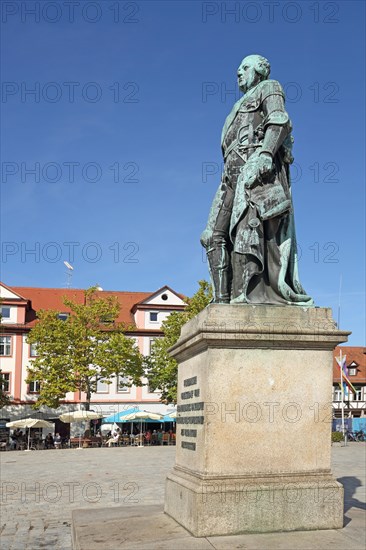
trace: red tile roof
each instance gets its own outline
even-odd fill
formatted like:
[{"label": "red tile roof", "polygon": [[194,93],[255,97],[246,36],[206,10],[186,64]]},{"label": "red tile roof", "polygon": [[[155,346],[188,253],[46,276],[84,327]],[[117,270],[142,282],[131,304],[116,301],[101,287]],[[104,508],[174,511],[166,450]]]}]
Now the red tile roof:
[{"label": "red tile roof", "polygon": [[[35,312],[41,309],[50,309],[62,312],[68,312],[71,310],[63,304],[63,297],[66,297],[78,303],[83,303],[84,297],[84,290],[80,289],[39,288],[29,287],[10,287],[10,290],[20,294],[31,301],[31,310],[28,310],[26,316],[26,326],[33,326],[36,318]],[[117,321],[129,324],[134,323],[133,317],[131,310],[135,304],[144,300],[151,296],[154,292],[136,292],[106,291],[103,290],[96,293],[102,297],[116,296],[120,305],[120,313]]]},{"label": "red tile roof", "polygon": [[334,351],[333,370],[333,378],[334,382],[340,381],[340,370],[335,358],[340,356],[340,350],[343,356],[346,355],[346,365],[348,366],[354,361],[357,365],[357,374],[354,376],[350,376],[350,380],[352,384],[356,383],[366,383],[366,347],[341,346],[337,346]]}]

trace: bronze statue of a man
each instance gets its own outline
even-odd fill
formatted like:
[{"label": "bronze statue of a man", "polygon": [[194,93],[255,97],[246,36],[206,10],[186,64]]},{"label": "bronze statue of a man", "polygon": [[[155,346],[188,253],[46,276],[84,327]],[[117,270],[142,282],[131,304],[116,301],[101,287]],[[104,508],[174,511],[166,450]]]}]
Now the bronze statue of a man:
[{"label": "bronze statue of a man", "polygon": [[201,242],[206,249],[214,293],[213,302],[218,303],[232,303],[295,305],[313,305],[313,300],[306,294],[299,281],[297,267],[297,252],[290,184],[289,164],[293,162],[292,149],[291,123],[284,105],[284,93],[281,86],[277,81],[269,79],[270,67],[268,60],[259,55],[251,55],[243,59],[238,69],[238,85],[244,95],[234,106],[225,122],[222,133],[222,149],[224,160],[224,169],[221,182],[212,205],[207,226],[201,237]]}]

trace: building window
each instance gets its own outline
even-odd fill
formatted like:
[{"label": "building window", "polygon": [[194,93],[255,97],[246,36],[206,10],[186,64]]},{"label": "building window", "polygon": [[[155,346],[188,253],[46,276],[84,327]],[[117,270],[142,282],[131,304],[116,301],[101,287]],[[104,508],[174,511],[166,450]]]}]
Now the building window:
[{"label": "building window", "polygon": [[333,390],[333,401],[341,401],[342,399],[342,392],[340,388],[334,387]]},{"label": "building window", "polygon": [[2,388],[1,388],[3,392],[9,392],[10,390],[10,373],[1,373],[1,377],[2,385],[1,383]]},{"label": "building window", "polygon": [[11,336],[0,336],[0,356],[11,356]]},{"label": "building window", "polygon": [[356,393],[354,395],[354,400],[357,401],[362,401],[362,391],[364,389],[360,386],[355,386]]},{"label": "building window", "polygon": [[148,384],[147,386],[147,393],[153,393],[155,394],[160,393],[161,390],[157,388],[158,389],[153,390]]},{"label": "building window", "polygon": [[36,344],[30,344],[30,357],[36,357],[37,355],[37,349]]},{"label": "building window", "polygon": [[117,376],[117,392],[126,393],[130,391],[130,387],[126,385],[128,383],[128,379],[127,377],[123,377]]},{"label": "building window", "polygon": [[157,322],[158,320],[158,312],[150,312],[150,322]]},{"label": "building window", "polygon": [[108,385],[105,381],[99,380],[97,382],[97,387],[96,392],[99,393],[109,393],[109,383]]},{"label": "building window", "polygon": [[353,376],[357,375],[357,368],[358,366],[356,362],[352,361],[353,362],[349,365],[348,366],[348,372],[349,376]]},{"label": "building window", "polygon": [[33,381],[29,383],[29,393],[39,393],[40,391],[40,382],[38,381]]},{"label": "building window", "polygon": [[2,319],[10,319],[10,307],[3,307],[5,306],[1,307],[1,315]]},{"label": "building window", "polygon": [[149,343],[149,355],[151,355],[154,343],[156,339],[157,338],[150,338]]},{"label": "building window", "polygon": [[69,315],[69,313],[58,313],[57,316],[58,319],[64,321],[66,321],[68,319]]}]

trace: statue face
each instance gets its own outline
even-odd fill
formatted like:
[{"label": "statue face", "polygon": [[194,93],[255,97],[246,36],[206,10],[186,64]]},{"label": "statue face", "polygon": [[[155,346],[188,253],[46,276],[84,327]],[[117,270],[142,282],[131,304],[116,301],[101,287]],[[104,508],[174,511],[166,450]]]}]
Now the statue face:
[{"label": "statue face", "polygon": [[244,58],[239,67],[237,73],[238,81],[238,85],[241,91],[244,93],[246,92],[258,83],[261,79],[260,75],[256,72],[255,67],[255,61],[252,55],[248,57]]}]

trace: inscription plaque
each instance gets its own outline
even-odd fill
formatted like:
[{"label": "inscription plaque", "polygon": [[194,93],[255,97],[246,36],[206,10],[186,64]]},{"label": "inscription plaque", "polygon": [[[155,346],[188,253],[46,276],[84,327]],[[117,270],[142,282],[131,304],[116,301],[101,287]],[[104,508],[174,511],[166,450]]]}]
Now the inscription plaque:
[{"label": "inscription plaque", "polygon": [[195,451],[196,449],[196,443],[184,441],[181,442],[181,447],[190,450]]},{"label": "inscription plaque", "polygon": [[[179,415],[176,419],[176,423],[182,425],[203,425],[204,421],[204,416],[189,416],[181,413],[188,413],[196,411],[204,411],[204,402],[187,402],[182,404],[177,405],[177,412]],[[200,388],[193,389],[181,392],[180,397],[182,401],[189,401],[200,396]],[[183,386],[187,388],[198,384],[197,375],[183,380]],[[197,437],[197,430],[195,429],[181,429],[181,437]],[[196,451],[196,443],[190,442],[182,439],[181,443],[181,447],[189,450]]]}]

